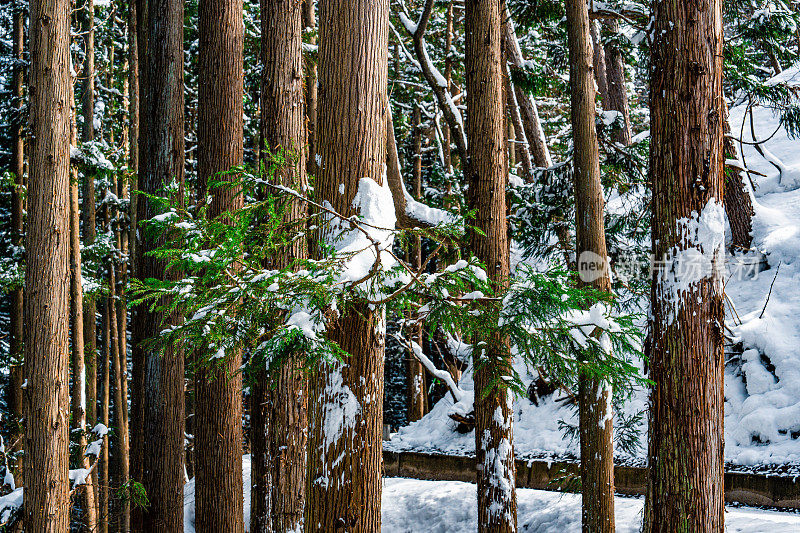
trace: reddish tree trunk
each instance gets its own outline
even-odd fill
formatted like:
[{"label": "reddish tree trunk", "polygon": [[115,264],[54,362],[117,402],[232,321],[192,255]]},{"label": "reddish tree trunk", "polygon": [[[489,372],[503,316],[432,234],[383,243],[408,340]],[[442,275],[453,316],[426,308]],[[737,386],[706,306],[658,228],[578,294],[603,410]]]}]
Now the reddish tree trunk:
[{"label": "reddish tree trunk", "polygon": [[[724,236],[722,215],[723,179],[722,10],[722,0],[708,0],[697,3],[657,2],[652,5],[653,35],[650,84],[651,139],[650,166],[653,190],[652,240],[655,259],[667,262],[655,270],[652,287],[650,329],[652,336],[650,378],[655,382],[650,396],[649,471],[644,530],[648,532],[720,532],[724,530],[723,392],[724,388],[722,250]],[[687,272],[687,266],[673,261],[685,255],[687,249],[704,256],[711,264],[707,271]],[[710,233],[701,243],[685,221],[699,215],[709,224]],[[676,289],[676,283],[687,283],[686,276],[691,277],[685,290]]]},{"label": "reddish tree trunk", "polygon": [[26,530],[45,533],[61,533],[69,529],[69,488],[68,484],[69,448],[69,362],[68,343],[69,321],[69,182],[71,85],[69,48],[70,38],[69,20],[70,4],[65,0],[33,0],[30,4],[30,45],[31,59],[30,82],[30,130],[31,134],[30,171],[28,194],[28,229],[26,241],[27,258],[24,297],[26,322],[24,350],[26,387],[24,398],[26,434],[25,455],[35,474],[27,476],[25,488],[24,522]]}]

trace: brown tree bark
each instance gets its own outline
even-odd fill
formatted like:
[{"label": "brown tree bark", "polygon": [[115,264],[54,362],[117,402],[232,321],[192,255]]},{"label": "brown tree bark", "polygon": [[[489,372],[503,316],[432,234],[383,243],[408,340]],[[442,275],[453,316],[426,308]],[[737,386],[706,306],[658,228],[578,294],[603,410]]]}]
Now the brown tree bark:
[{"label": "brown tree bark", "polygon": [[[164,325],[177,323],[180,317],[176,313],[166,316],[141,307],[136,310],[134,321],[134,395],[141,395],[135,413],[141,437],[137,443],[136,458],[139,464],[137,471],[151,503],[132,524],[138,531],[171,533],[183,530],[184,388],[184,363],[182,346],[169,346],[160,351],[142,345],[143,341],[157,336]],[[147,0],[137,4],[140,83],[139,190],[156,195],[169,183],[177,183],[179,196],[183,194],[184,157],[183,38],[183,4],[181,0]],[[136,272],[139,278],[175,279],[176,272],[167,270],[164,262],[146,254],[160,244],[147,232],[137,231],[136,256]],[[141,196],[137,201],[137,221],[148,220],[158,214],[156,205]]]},{"label": "brown tree bark", "polygon": [[[528,140],[533,161],[537,167],[544,168],[552,166],[552,161],[541,124],[535,102],[521,87],[515,85],[514,89],[527,139]],[[510,13],[506,6],[504,13],[505,20],[504,29],[504,45],[507,52],[508,60],[513,70],[523,68],[524,61]]]},{"label": "brown tree bark", "polygon": [[[454,19],[453,6],[453,0],[450,0],[447,5],[446,20],[445,46],[446,50],[445,63],[445,70],[444,74],[447,85],[447,92],[452,95],[452,66],[453,60],[451,52],[453,44]],[[450,176],[453,167],[452,158],[452,142],[449,124],[445,123],[442,127],[443,138],[444,168],[445,172],[448,176],[447,183],[447,196],[451,195],[452,185]]]},{"label": "brown tree bark", "polygon": [[[576,210],[576,250],[579,266],[584,258],[600,257],[602,275],[588,282],[600,291],[610,292],[611,288],[608,268],[604,259],[607,255],[604,222],[604,197],[600,179],[599,150],[595,122],[595,77],[593,71],[593,52],[587,4],[585,0],[568,0],[566,5],[570,74],[571,116],[574,147],[574,182]],[[614,506],[613,424],[610,402],[611,391],[604,382],[586,372],[579,376],[579,425],[581,450],[582,514],[583,532],[614,532]]]},{"label": "brown tree bark", "polygon": [[[752,199],[744,179],[744,173],[741,169],[725,166],[724,206],[731,230],[731,245],[734,250],[749,250],[752,243],[752,219],[755,214]],[[725,136],[723,142],[724,159],[739,159],[737,148],[733,140],[729,135],[731,133],[727,103],[724,102],[725,119],[723,129]]]},{"label": "brown tree bark", "polygon": [[[132,309],[132,326],[131,419],[130,429],[131,451],[131,478],[139,482],[143,481],[144,417],[144,387],[145,351],[137,343],[144,338],[137,329],[145,323],[139,319],[140,310]],[[148,0],[131,0],[135,13],[130,16],[135,22],[137,69],[136,76],[138,80],[136,95],[138,103],[138,143],[131,148],[136,152],[137,162],[136,189],[140,189],[144,184],[142,177],[147,157],[146,150],[148,137],[147,128],[147,73],[148,67],[147,54],[148,26],[147,22]],[[138,278],[141,274],[140,255],[140,243],[136,233],[139,219],[140,202],[137,194],[132,194],[130,203],[131,221],[130,245],[131,249],[131,276]],[[143,510],[137,506],[131,510],[132,531],[142,531]]]},{"label": "brown tree bark", "polygon": [[[506,216],[506,191],[508,176],[505,111],[503,92],[504,53],[502,42],[501,12],[503,4],[501,0],[466,0],[465,5],[465,52],[467,121],[466,126],[469,154],[466,175],[469,187],[467,197],[469,209],[476,210],[475,226],[483,232],[468,231],[469,248],[486,267],[490,279],[500,287],[507,286],[510,270],[509,246]],[[513,398],[509,390],[496,384],[494,377],[510,369],[510,357],[506,339],[497,337],[483,338],[479,334],[474,343],[485,342],[484,348],[473,354],[475,361],[475,398],[478,513],[478,532],[515,532],[517,527],[515,477],[513,446]],[[478,359],[485,360],[477,366]]]},{"label": "brown tree bark", "polygon": [[[83,297],[80,237],[80,213],[77,169],[72,168],[70,184],[70,216],[69,225],[70,247],[70,306],[72,361],[71,422],[71,430],[76,434],[78,466],[85,469],[89,468],[89,459],[84,453],[86,449],[86,376],[84,362]],[[89,476],[85,484],[78,492],[80,498],[83,515],[79,517],[80,531],[92,532],[96,526],[96,510],[93,476]],[[70,128],[70,146],[77,145],[77,131],[75,118],[74,91],[71,87],[70,94],[71,123]]]},{"label": "brown tree bark", "polygon": [[[342,363],[324,363],[313,377],[309,417],[310,427],[305,530],[327,532],[345,529],[353,533],[380,531],[381,503],[383,370],[385,341],[383,309],[355,303],[327,325],[328,336],[350,355]],[[389,1],[385,0],[331,0],[320,4],[319,93],[317,147],[322,163],[317,176],[317,187],[321,200],[326,200],[340,213],[346,216],[358,214],[352,204],[362,179],[370,179],[382,186],[385,163]],[[356,409],[348,423],[341,421],[340,431],[335,435],[326,434],[326,426],[341,408]]]},{"label": "brown tree bark", "polygon": [[625,83],[624,60],[619,46],[615,41],[619,34],[619,22],[616,18],[602,21],[602,32],[612,37],[611,41],[606,43],[603,48],[605,57],[606,69],[607,92],[603,94],[604,98],[604,109],[617,111],[622,114],[624,126],[613,131],[611,137],[612,141],[619,143],[625,146],[630,145],[632,141],[628,97]]},{"label": "brown tree bark", "polygon": [[[408,389],[408,418],[409,422],[419,420],[425,415],[427,406],[426,383],[426,373],[424,368],[417,358],[411,353],[407,353]],[[412,121],[413,156],[412,177],[413,196],[419,201],[421,195],[422,167],[422,143],[421,114],[419,106],[415,105],[413,110]],[[409,263],[416,270],[421,268],[422,260],[421,237],[415,236],[412,240],[409,252]],[[415,324],[407,332],[411,339],[422,346],[422,324]]]},{"label": "brown tree bark", "polygon": [[[94,141],[94,91],[95,87],[94,34],[94,7],[93,0],[83,0],[78,16],[79,30],[83,37],[83,49],[85,56],[81,71],[81,113],[83,120],[79,139],[84,142]],[[97,375],[96,370],[97,342],[96,303],[94,298],[84,299],[83,319],[84,323],[85,356],[87,391],[87,419],[91,423],[97,423]],[[90,174],[84,177],[81,208],[83,244],[87,246],[94,244],[96,236],[96,209],[94,176]],[[97,474],[95,471],[94,476],[96,481]]]},{"label": "brown tree bark", "polygon": [[[195,454],[195,500],[196,512],[195,527],[200,531],[243,532],[242,437],[242,377],[240,371],[242,361],[240,349],[230,349],[218,363],[202,365],[195,373],[196,410],[195,415],[195,447],[200,453]],[[243,11],[242,0],[201,0],[199,6],[198,172],[203,196],[207,188],[208,181],[217,174],[243,163]],[[237,189],[218,188],[208,191],[212,196],[209,214],[211,218],[242,207],[244,199]]]},{"label": "brown tree bark", "polygon": [[[23,81],[24,75],[23,53],[24,45],[24,29],[26,9],[22,1],[18,0],[13,4],[12,25],[13,42],[12,49],[14,63],[12,74],[12,106],[15,114],[11,117],[12,160],[10,169],[14,176],[14,186],[11,196],[11,222],[12,244],[18,247],[23,246],[24,230],[23,214],[24,210],[22,188],[25,184],[24,169],[23,111],[24,105]],[[24,378],[23,355],[24,324],[23,320],[24,310],[23,286],[11,290],[10,315],[10,385],[7,390],[6,399],[10,415],[6,422],[9,429],[9,441],[14,443],[21,435],[21,420],[23,416],[23,393],[22,386]],[[17,485],[23,485],[22,455],[20,455],[16,476]]]},{"label": "brown tree bark", "polygon": [[[307,403],[308,399],[307,383],[303,374],[301,354],[295,354],[270,373],[265,369],[260,371],[253,388],[251,419],[252,467],[251,532],[289,532],[302,527],[306,488]],[[316,88],[316,64],[309,60],[305,60],[306,88],[304,105],[303,80],[299,73],[303,70],[302,37],[303,27],[314,27],[313,2],[301,4],[289,0],[277,2],[264,0],[262,4],[262,62],[264,66],[261,95],[261,134],[271,151],[284,150],[288,154],[287,165],[275,173],[276,183],[301,191],[307,185],[306,166],[313,158],[306,143],[306,122],[310,137],[314,135]],[[285,253],[271,259],[271,268],[287,268],[293,259],[305,257],[308,249],[302,241],[297,241]],[[306,211],[305,203],[291,200],[285,216],[290,220],[304,218]]]},{"label": "brown tree bark", "polygon": [[34,468],[36,475],[27,476],[25,488],[24,522],[27,531],[61,533],[69,529],[69,358],[68,345],[69,323],[69,185],[71,85],[69,48],[70,38],[69,20],[70,4],[65,0],[33,0],[30,4],[30,121],[31,143],[29,185],[27,194],[28,206],[27,259],[24,295],[26,324],[24,350],[26,387],[24,397],[24,409],[26,426],[25,461]]},{"label": "brown tree bark", "polygon": [[[98,376],[100,383],[99,397],[100,405],[99,421],[110,429],[110,385],[111,329],[109,319],[110,315],[109,308],[110,304],[110,297],[104,297],[101,310],[102,314],[101,323],[103,331],[102,342],[102,354]],[[98,520],[99,526],[98,530],[102,533],[107,533],[109,529],[110,513],[110,474],[109,470],[110,460],[110,438],[105,438],[102,443],[101,454],[98,459]]]},{"label": "brown tree bark", "polygon": [[608,92],[605,52],[600,39],[600,33],[598,23],[594,20],[590,20],[589,25],[593,55],[593,59],[594,77],[597,84],[597,92],[604,102]]},{"label": "brown tree bark", "polygon": [[[317,102],[318,98],[317,75],[317,61],[310,59],[307,54],[304,62],[305,72],[305,107],[307,130],[307,172],[316,176],[315,148],[316,144]],[[316,31],[316,21],[314,0],[304,0],[302,8],[302,26],[305,31]],[[308,44],[317,45],[317,39],[312,33],[308,40]]]},{"label": "brown tree bark", "polygon": [[[691,247],[714,263],[709,272],[698,274],[678,271],[675,263],[668,263],[655,270],[652,288],[650,330],[652,334],[650,377],[654,382],[650,397],[649,472],[644,531],[650,532],[722,532],[724,528],[723,460],[724,318],[721,253],[723,235],[721,227],[709,242],[699,243],[682,219],[693,217],[692,212],[720,219],[723,178],[722,11],[722,0],[708,0],[698,3],[656,2],[652,12],[654,41],[652,45],[650,101],[651,128],[650,168],[653,190],[652,240],[654,258],[669,261]],[[693,280],[685,291],[675,290],[673,277],[684,275]]]}]

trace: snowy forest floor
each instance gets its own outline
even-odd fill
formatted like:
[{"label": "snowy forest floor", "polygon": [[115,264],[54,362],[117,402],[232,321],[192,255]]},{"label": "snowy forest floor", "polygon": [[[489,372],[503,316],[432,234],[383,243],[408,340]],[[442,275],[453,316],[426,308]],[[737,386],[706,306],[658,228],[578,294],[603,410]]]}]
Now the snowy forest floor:
[{"label": "snowy forest floor", "polygon": [[[471,483],[448,481],[429,481],[401,478],[384,478],[382,498],[382,533],[463,533],[477,530],[477,509],[476,486]],[[581,531],[581,502],[579,494],[575,494],[527,489],[517,489],[519,531],[534,533],[571,533]],[[726,515],[726,530],[730,533],[786,533],[800,531],[800,513],[771,511],[748,507],[728,507]],[[620,533],[639,533],[644,500],[639,498],[616,497],[616,530]],[[184,533],[194,533],[194,479],[186,484],[184,492]],[[250,486],[250,455],[243,457],[243,479],[245,488]],[[245,528],[249,532],[250,490],[244,490],[244,508]]]}]

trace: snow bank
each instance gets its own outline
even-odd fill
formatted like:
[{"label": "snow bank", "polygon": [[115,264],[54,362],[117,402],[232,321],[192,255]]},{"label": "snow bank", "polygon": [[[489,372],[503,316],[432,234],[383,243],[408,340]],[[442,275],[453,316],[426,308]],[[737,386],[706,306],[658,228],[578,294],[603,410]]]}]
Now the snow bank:
[{"label": "snow bank", "polygon": [[[382,504],[382,532],[387,533],[458,533],[477,530],[476,486],[470,483],[443,481],[427,481],[387,477],[384,481]],[[576,533],[581,531],[581,495],[518,488],[518,530],[539,533]],[[727,509],[725,519],[727,532],[768,533],[788,533],[800,530],[800,515],[793,513],[783,513],[744,507]],[[620,533],[639,533],[644,499],[616,497],[615,502],[616,531]]]}]

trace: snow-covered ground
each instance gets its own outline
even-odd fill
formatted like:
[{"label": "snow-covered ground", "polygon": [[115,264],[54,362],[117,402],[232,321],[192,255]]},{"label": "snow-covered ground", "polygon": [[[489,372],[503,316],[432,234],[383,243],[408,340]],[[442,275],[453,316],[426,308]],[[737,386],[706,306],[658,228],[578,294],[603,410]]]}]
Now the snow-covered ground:
[{"label": "snow-covered ground", "polygon": [[[460,533],[477,530],[476,486],[470,483],[442,481],[426,481],[398,478],[386,478],[384,482],[382,502],[382,532],[387,533]],[[531,533],[569,533],[581,531],[581,508],[580,495],[527,489],[517,489],[519,530]],[[725,516],[726,531],[748,533],[786,533],[800,531],[800,514],[776,512],[744,507],[729,508]],[[639,533],[641,526],[643,499],[617,497],[615,502],[616,530],[620,533]]]},{"label": "snow-covered ground", "polygon": [[[763,144],[764,155],[759,154],[754,146],[742,143],[743,160],[747,167],[765,176],[751,175],[756,187],[754,191],[753,250],[747,254],[751,259],[765,253],[770,268],[754,276],[738,277],[729,273],[726,279],[726,293],[736,311],[726,305],[726,324],[730,328],[734,344],[741,342],[744,352],[741,358],[732,360],[726,367],[725,386],[725,457],[729,465],[741,469],[761,469],[800,474],[800,260],[800,140],[790,138],[773,111],[762,106],[752,109],[757,140],[770,139]],[[514,444],[517,457],[575,457],[578,452],[577,442],[567,440],[559,426],[559,420],[575,425],[575,410],[564,404],[558,394],[540,400],[538,407],[523,397],[515,401]],[[466,454],[474,453],[474,433],[460,434],[455,431],[456,424],[447,416],[454,401],[448,394],[423,419],[399,430],[384,447],[392,451],[411,450]],[[732,107],[730,114],[732,135],[746,142],[753,142],[747,102]],[[636,392],[621,411],[629,417],[645,411],[647,391]],[[772,81],[800,86],[800,68],[800,63]],[[631,456],[618,453],[618,461],[643,464],[645,457],[645,445]],[[472,391],[471,374],[466,372],[459,387]],[[646,417],[642,416],[639,427],[643,445],[646,440]],[[529,381],[533,379],[523,365],[516,365],[517,372]],[[774,285],[765,310],[765,303],[774,279]]]},{"label": "snow-covered ground", "polygon": [[[461,533],[477,530],[477,502],[475,484],[447,481],[429,481],[400,478],[384,478],[382,498],[382,532],[387,533]],[[519,530],[532,533],[568,533],[581,531],[580,495],[527,489],[517,489]],[[726,514],[726,531],[748,533],[786,533],[800,531],[800,513],[769,511],[745,507],[731,507]],[[640,530],[643,499],[617,497],[615,509],[617,531],[621,533],[636,533]],[[184,533],[194,533],[194,479],[185,485]],[[245,530],[249,532],[250,498],[250,456],[246,455],[243,460]]]}]

